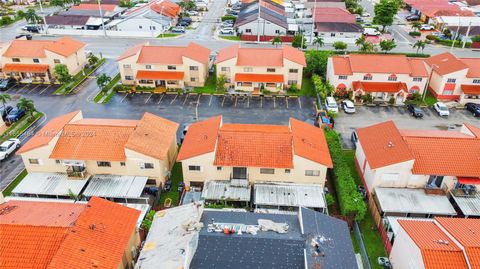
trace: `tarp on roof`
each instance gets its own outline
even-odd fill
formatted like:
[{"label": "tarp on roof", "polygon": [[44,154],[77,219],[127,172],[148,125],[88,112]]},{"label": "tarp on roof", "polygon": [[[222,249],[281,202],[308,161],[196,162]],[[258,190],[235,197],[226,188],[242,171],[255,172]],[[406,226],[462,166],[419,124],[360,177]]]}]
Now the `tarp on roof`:
[{"label": "tarp on roof", "polygon": [[299,184],[263,184],[259,183],[254,185],[254,203],[257,205],[284,206],[294,207],[325,208],[324,191],[322,185],[308,184],[303,185]]},{"label": "tarp on roof", "polygon": [[149,177],[139,176],[129,176],[107,175],[95,175],[90,181],[87,187],[83,193],[84,196],[91,197],[95,196],[99,197],[110,198],[140,198],[147,181]]},{"label": "tarp on roof", "polygon": [[87,179],[72,179],[68,178],[67,174],[63,173],[29,173],[17,186],[11,193],[18,194],[47,195],[60,196],[68,196],[71,194],[78,195],[81,191],[87,182]]}]

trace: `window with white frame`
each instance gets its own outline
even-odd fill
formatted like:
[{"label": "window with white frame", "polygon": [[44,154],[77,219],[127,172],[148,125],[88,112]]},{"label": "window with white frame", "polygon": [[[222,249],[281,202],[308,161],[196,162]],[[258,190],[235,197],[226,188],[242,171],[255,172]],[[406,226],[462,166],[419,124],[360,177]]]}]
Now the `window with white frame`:
[{"label": "window with white frame", "polygon": [[193,171],[197,172],[201,171],[201,166],[195,165],[189,165],[188,167],[189,171]]},{"label": "window with white frame", "polygon": [[372,80],[373,78],[371,74],[366,74],[365,76],[364,74],[363,80]]},{"label": "window with white frame", "polygon": [[480,79],[474,79],[473,82],[473,84],[480,84]]},{"label": "window with white frame", "polygon": [[267,72],[272,73],[273,73],[277,70],[274,68],[267,68]]},{"label": "window with white frame", "polygon": [[344,75],[339,75],[338,78],[340,80],[347,80],[348,76]]},{"label": "window with white frame", "polygon": [[397,76],[395,75],[391,75],[388,77],[388,81],[397,81]]},{"label": "window with white frame", "polygon": [[260,168],[260,173],[263,174],[274,174],[274,171],[276,171],[272,168]]},{"label": "window with white frame", "polygon": [[246,34],[247,33],[251,33],[253,31],[250,29],[245,29]]},{"label": "window with white frame", "polygon": [[456,83],[456,79],[454,78],[448,78],[447,81],[447,83]]},{"label": "window with white frame", "polygon": [[295,80],[288,80],[287,84],[288,82],[288,85],[297,85],[297,82],[299,81]]},{"label": "window with white frame", "polygon": [[424,78],[418,77],[414,77],[413,80],[415,82],[421,82],[423,79]]},{"label": "window with white frame", "polygon": [[18,58],[12,58],[12,62],[20,62],[20,59]]},{"label": "window with white frame", "polygon": [[221,67],[221,71],[224,72],[229,72],[230,70],[230,68],[228,67]]},{"label": "window with white frame", "polygon": [[35,58],[33,60],[34,63],[38,63],[41,61],[39,59]]},{"label": "window with white frame", "polygon": [[305,176],[320,176],[320,171],[318,170],[305,170]]},{"label": "window with white frame", "polygon": [[111,167],[111,163],[107,161],[97,161],[97,166],[100,167]]},{"label": "window with white frame", "polygon": [[244,72],[253,72],[253,68],[251,67],[244,67],[243,71],[244,69]]},{"label": "window with white frame", "polygon": [[29,163],[30,164],[39,165],[40,163],[39,159],[35,159],[32,158],[28,159]]},{"label": "window with white frame", "polygon": [[62,62],[58,59],[54,59],[54,63],[56,64],[60,64]]},{"label": "window with white frame", "polygon": [[176,66],[172,65],[168,65],[167,68],[169,70],[176,70]]},{"label": "window with white frame", "polygon": [[129,69],[127,68],[131,68],[131,65],[129,64],[124,64],[123,67]]},{"label": "window with white frame", "polygon": [[143,163],[143,168],[146,169],[154,169],[154,164],[152,163]]},{"label": "window with white frame", "polygon": [[152,66],[150,65],[145,65],[145,69],[152,69]]},{"label": "window with white frame", "polygon": [[289,69],[289,73],[298,73],[298,69]]},{"label": "window with white frame", "polygon": [[125,76],[125,80],[134,80],[133,76]]},{"label": "window with white frame", "polygon": [[191,71],[198,71],[199,69],[199,67],[197,66],[190,66],[189,69]]}]

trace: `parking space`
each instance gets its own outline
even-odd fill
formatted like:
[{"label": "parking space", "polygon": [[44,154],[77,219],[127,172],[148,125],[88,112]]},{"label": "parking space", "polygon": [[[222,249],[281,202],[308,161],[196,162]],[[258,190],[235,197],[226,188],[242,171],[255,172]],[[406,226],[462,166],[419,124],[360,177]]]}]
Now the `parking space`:
[{"label": "parking space", "polygon": [[44,84],[17,84],[6,91],[4,92],[12,95],[14,94],[27,95],[25,96],[32,95],[49,95],[53,94],[54,91],[60,87],[60,85]]},{"label": "parking space", "polygon": [[349,148],[353,146],[351,143],[350,138],[352,131],[358,128],[366,127],[378,123],[389,120],[393,120],[400,129],[421,129],[442,130],[446,130],[450,128],[454,128],[458,130],[465,122],[479,126],[480,122],[479,118],[474,118],[471,114],[463,110],[450,109],[450,117],[441,117],[432,109],[423,109],[424,113],[424,117],[421,119],[416,119],[409,114],[405,107],[371,107],[364,106],[360,107],[356,107],[356,114],[346,114],[341,110],[335,120],[335,129],[341,134],[343,146]]}]

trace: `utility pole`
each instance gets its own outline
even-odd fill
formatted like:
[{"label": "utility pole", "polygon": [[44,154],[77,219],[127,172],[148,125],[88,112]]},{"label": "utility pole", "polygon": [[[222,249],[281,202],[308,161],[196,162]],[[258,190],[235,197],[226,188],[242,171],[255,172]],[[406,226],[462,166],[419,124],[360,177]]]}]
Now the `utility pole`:
[{"label": "utility pole", "polygon": [[455,34],[453,39],[452,44],[450,51],[451,52],[453,51],[454,45],[457,37],[458,37],[460,25],[461,24],[460,19],[460,15],[459,13],[455,14],[457,15],[459,20],[456,33]]},{"label": "utility pole", "polygon": [[48,34],[48,28],[46,22],[45,16],[42,3],[41,0],[39,0],[40,10],[42,14],[42,18],[44,23],[45,33],[45,35]]},{"label": "utility pole", "polygon": [[261,15],[260,11],[261,7],[261,3],[259,2],[262,0],[258,0],[258,7],[257,24],[257,43],[260,43],[260,19]]},{"label": "utility pole", "polygon": [[98,5],[101,19],[101,23],[103,31],[104,37],[106,37],[107,36],[104,22],[103,13],[101,5],[101,0],[98,0]]},{"label": "utility pole", "polygon": [[[313,45],[314,40],[313,40],[314,35],[315,23],[315,17],[317,5],[317,0],[315,0],[314,5],[312,17],[312,23],[311,34],[310,39],[311,37],[310,44]],[[303,50],[303,47],[302,48]]]},{"label": "utility pole", "polygon": [[467,29],[466,36],[463,42],[462,48],[464,49],[466,45],[466,43],[469,37],[470,29],[471,31],[471,26],[472,22],[470,21]]}]

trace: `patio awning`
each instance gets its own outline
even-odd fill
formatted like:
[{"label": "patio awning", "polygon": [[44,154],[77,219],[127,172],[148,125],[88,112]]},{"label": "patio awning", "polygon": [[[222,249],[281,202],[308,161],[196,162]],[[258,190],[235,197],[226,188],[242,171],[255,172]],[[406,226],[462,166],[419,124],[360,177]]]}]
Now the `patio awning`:
[{"label": "patio awning", "polygon": [[184,72],[179,72],[159,71],[153,71],[139,70],[136,75],[136,79],[139,80],[183,80],[184,76]]},{"label": "patio awning", "polygon": [[462,184],[471,185],[475,185],[480,184],[480,178],[468,177],[457,177],[458,183]]},{"label": "patio awning", "polygon": [[67,174],[63,173],[29,173],[16,187],[11,193],[18,194],[45,195],[54,196],[70,196],[70,194],[78,195],[86,184],[88,180],[86,179],[72,179],[68,178]]},{"label": "patio awning", "polygon": [[8,63],[4,65],[3,71],[6,72],[24,72],[43,73],[48,71],[49,65],[43,64],[24,64],[12,63]]},{"label": "patio awning", "polygon": [[461,87],[462,90],[464,94],[480,94],[480,85],[466,85],[462,84]]},{"label": "patio awning", "polygon": [[254,82],[273,83],[283,83],[284,79],[283,75],[273,74],[251,74],[237,73],[235,76],[235,81],[238,82]]},{"label": "patio awning", "polygon": [[465,195],[463,196],[451,195],[455,203],[462,213],[464,215],[467,217],[472,216],[480,216],[480,197],[479,193],[474,195]]},{"label": "patio awning", "polygon": [[326,208],[324,197],[324,191],[322,185],[308,184],[268,184],[257,183],[254,187],[254,203],[257,205],[284,206],[295,207]]},{"label": "patio awning", "polygon": [[229,181],[220,181],[214,180],[212,181],[208,181],[205,185],[202,191],[202,198],[206,200],[216,200],[239,201],[250,201],[250,196],[251,190],[250,186],[246,187],[242,187],[232,186]]},{"label": "patio awning", "polygon": [[128,176],[106,175],[95,175],[90,181],[87,187],[83,193],[84,196],[91,197],[95,196],[99,197],[108,198],[140,198],[142,194],[147,181],[149,177],[139,176]]},{"label": "patio awning", "polygon": [[360,90],[366,92],[383,92],[396,93],[400,91],[403,91],[408,92],[408,89],[406,84],[402,82],[369,82],[359,81],[355,81],[351,83],[355,92],[356,91]]}]

